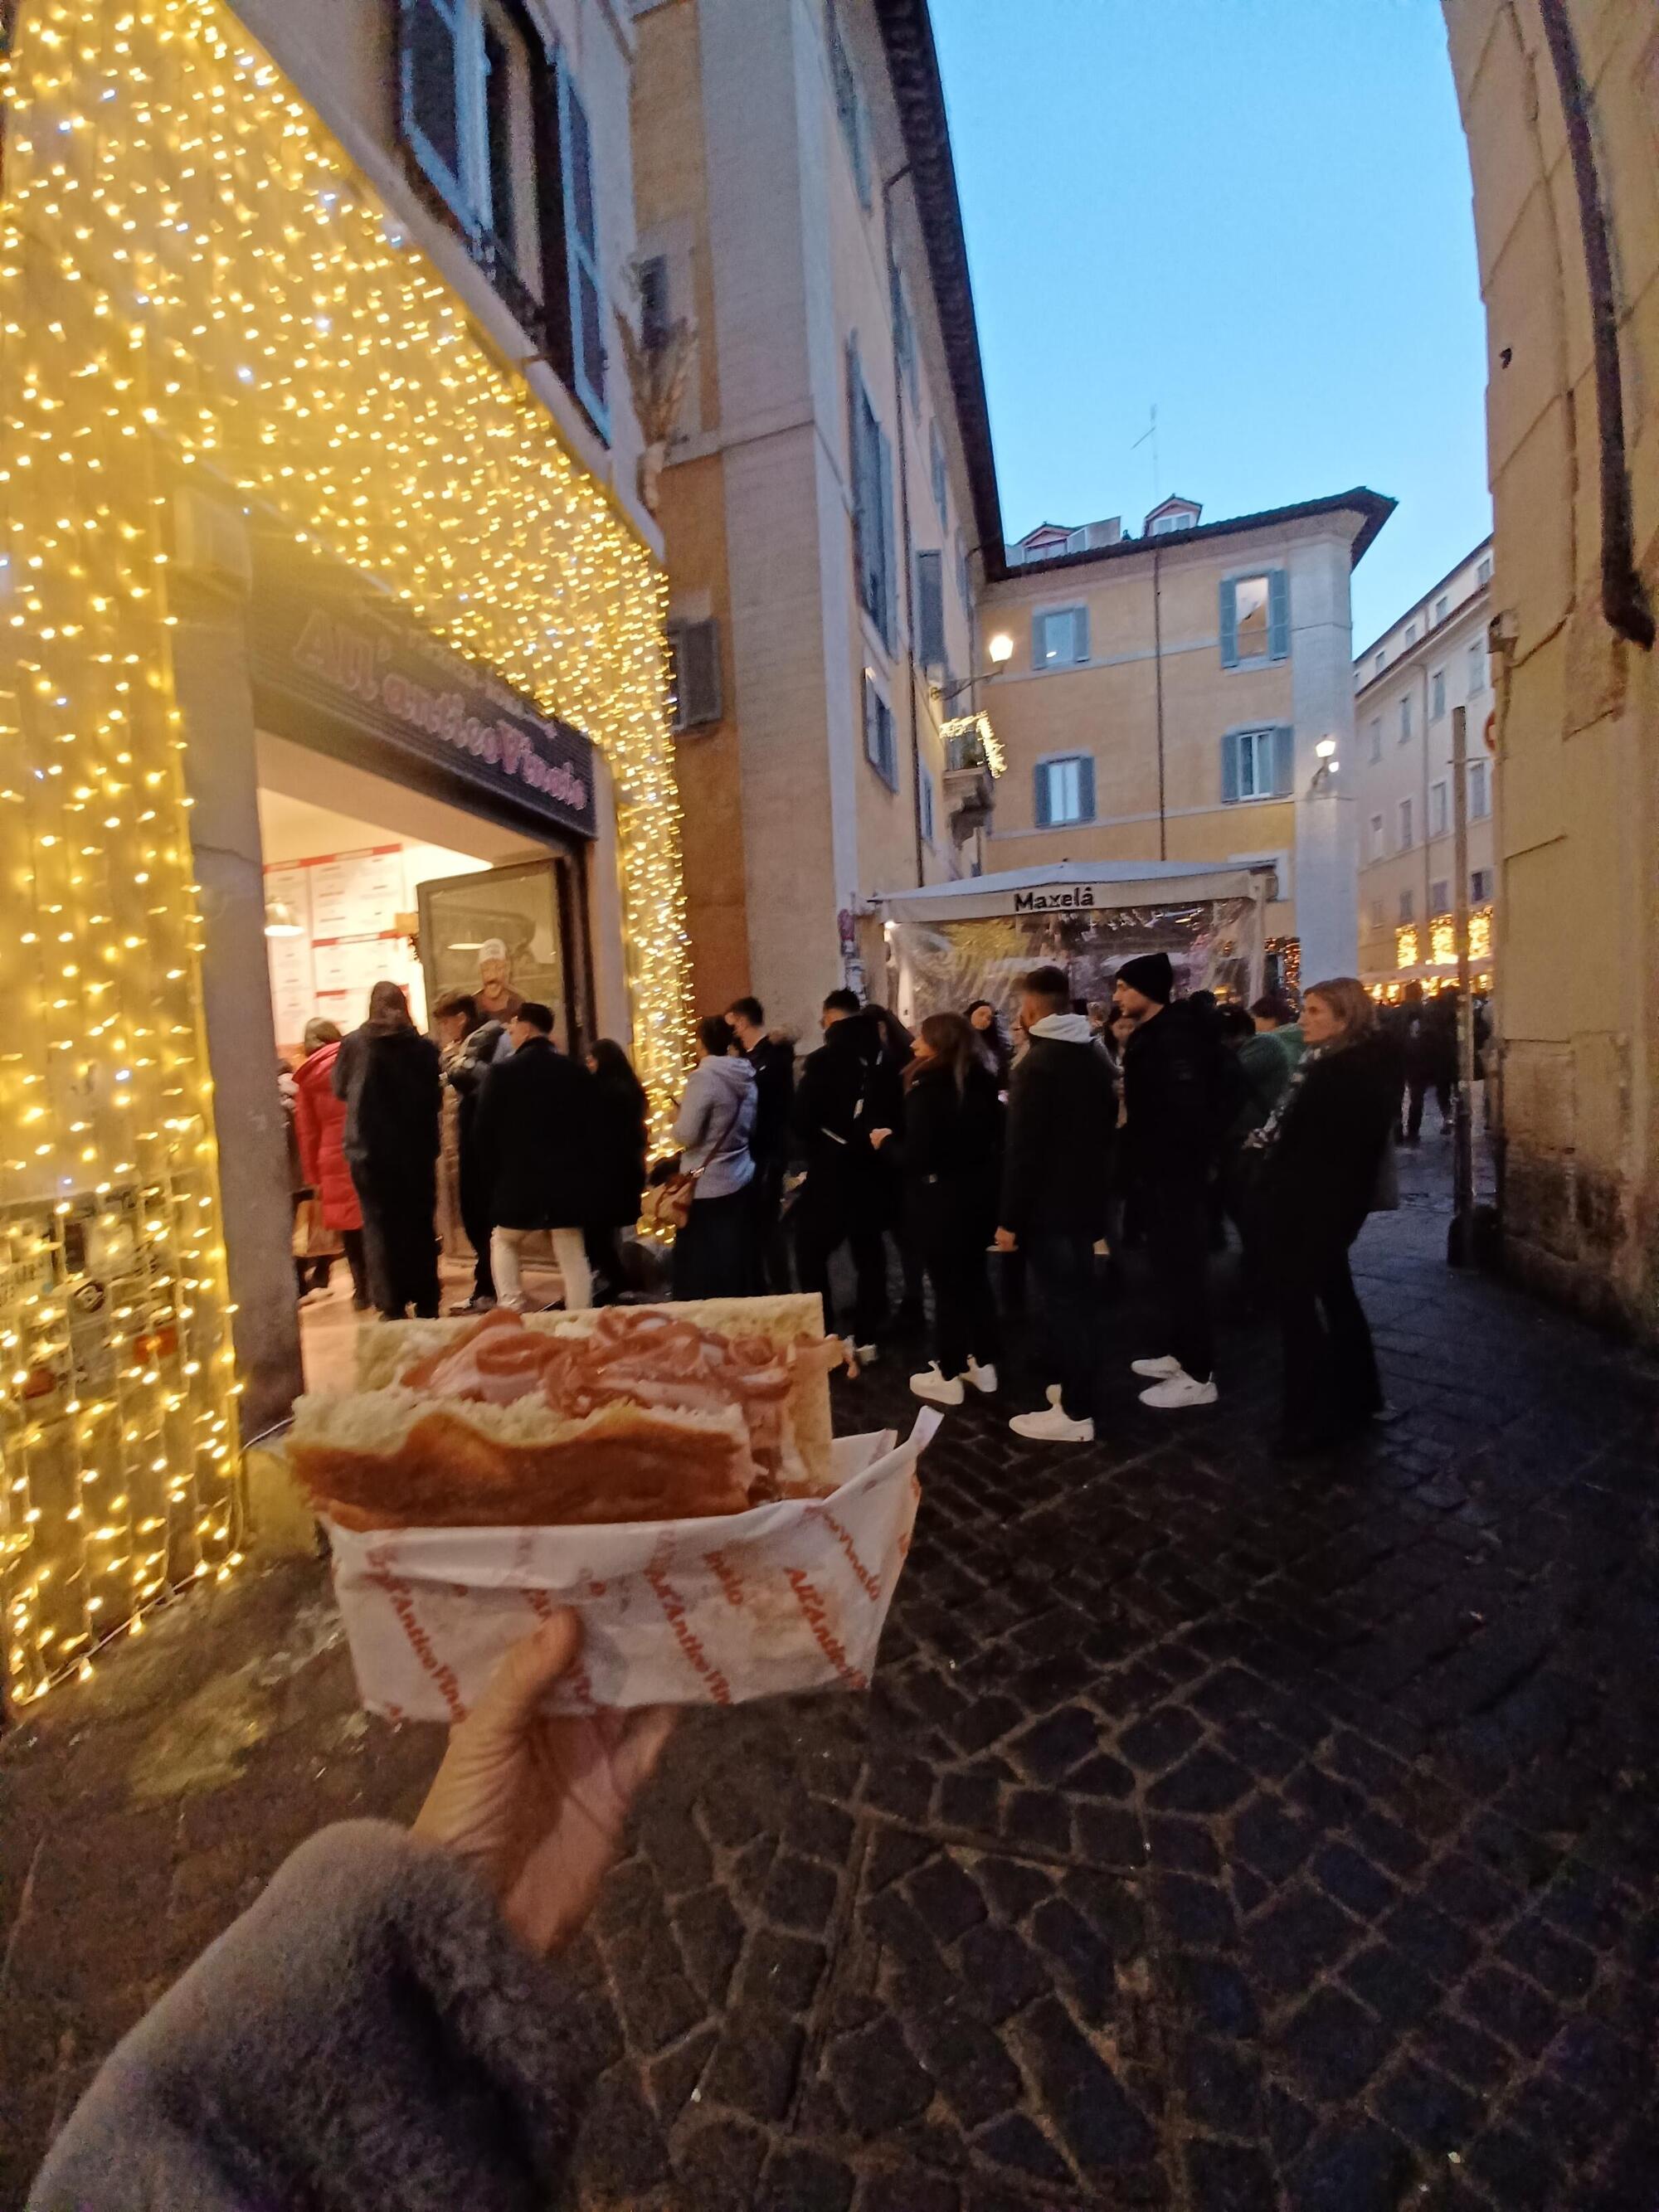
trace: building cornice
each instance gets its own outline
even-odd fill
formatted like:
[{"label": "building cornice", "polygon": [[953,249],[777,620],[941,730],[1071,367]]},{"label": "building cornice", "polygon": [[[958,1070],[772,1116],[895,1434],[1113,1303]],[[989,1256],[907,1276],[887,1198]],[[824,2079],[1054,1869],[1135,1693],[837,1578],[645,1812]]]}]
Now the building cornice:
[{"label": "building cornice", "polygon": [[1355,520],[1350,546],[1350,566],[1357,565],[1395,509],[1395,501],[1360,486],[1347,492],[1151,537],[1127,538],[1110,546],[1085,550],[1006,567],[991,580],[1006,583],[1042,579],[1071,571],[1176,554],[1231,537],[1278,529],[1327,517],[1350,515]]}]

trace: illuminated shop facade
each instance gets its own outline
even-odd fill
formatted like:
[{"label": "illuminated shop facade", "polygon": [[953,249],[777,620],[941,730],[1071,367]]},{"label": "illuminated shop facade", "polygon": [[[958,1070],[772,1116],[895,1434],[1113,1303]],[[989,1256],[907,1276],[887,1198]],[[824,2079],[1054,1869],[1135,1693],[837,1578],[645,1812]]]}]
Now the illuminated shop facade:
[{"label": "illuminated shop facade", "polygon": [[[281,44],[313,21],[369,23],[370,0],[233,12],[218,0],[23,0],[10,21],[0,71],[0,1570],[7,1707],[26,1705],[174,1589],[232,1571],[241,1554],[240,1451],[298,1384],[286,1154],[272,1060],[299,1008],[273,1009],[266,920],[301,934],[282,890],[326,860],[329,897],[386,900],[386,952],[434,978],[434,935],[477,954],[500,884],[538,875],[548,907],[539,940],[569,1042],[604,1031],[629,1041],[660,1112],[685,1067],[689,996],[659,540],[633,489],[639,439],[624,392],[604,392],[605,272],[632,218],[617,188],[603,230],[593,202],[605,179],[558,9],[500,11],[578,158],[559,267],[570,272],[562,364],[537,298],[517,299],[500,232],[460,223],[366,131],[354,135]],[[350,1015],[374,954],[316,928],[309,929],[312,987]],[[610,5],[586,0],[589,74],[620,83],[624,173],[628,50]],[[410,8],[376,14],[394,60],[401,21],[406,127]],[[304,849],[337,824],[386,834],[321,854]],[[472,937],[434,898],[474,883]],[[545,267],[560,226],[546,194]]]}]

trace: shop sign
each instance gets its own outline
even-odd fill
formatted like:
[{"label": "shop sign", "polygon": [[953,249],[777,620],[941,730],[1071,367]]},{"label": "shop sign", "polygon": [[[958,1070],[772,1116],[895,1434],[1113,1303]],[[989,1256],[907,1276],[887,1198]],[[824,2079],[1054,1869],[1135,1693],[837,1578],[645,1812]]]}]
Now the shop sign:
[{"label": "shop sign", "polygon": [[262,726],[302,743],[336,738],[327,749],[351,755],[353,738],[420,759],[586,837],[596,835],[593,748],[581,732],[544,714],[513,689],[428,635],[399,609],[371,599],[351,573],[319,562],[290,574],[264,559],[257,563],[251,608],[257,711]]},{"label": "shop sign", "polygon": [[1093,887],[1085,885],[1063,887],[1049,890],[1030,890],[1013,894],[1012,909],[1015,915],[1059,912],[1092,911],[1096,904]]}]

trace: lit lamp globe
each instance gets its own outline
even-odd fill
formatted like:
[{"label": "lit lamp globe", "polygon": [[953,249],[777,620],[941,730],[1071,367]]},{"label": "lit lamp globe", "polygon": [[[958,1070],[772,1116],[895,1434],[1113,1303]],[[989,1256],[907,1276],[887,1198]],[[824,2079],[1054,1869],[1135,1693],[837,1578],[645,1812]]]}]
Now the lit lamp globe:
[{"label": "lit lamp globe", "polygon": [[1014,640],[1007,632],[1000,632],[991,636],[988,642],[988,658],[993,665],[999,667],[1005,665],[1012,659],[1014,649]]}]

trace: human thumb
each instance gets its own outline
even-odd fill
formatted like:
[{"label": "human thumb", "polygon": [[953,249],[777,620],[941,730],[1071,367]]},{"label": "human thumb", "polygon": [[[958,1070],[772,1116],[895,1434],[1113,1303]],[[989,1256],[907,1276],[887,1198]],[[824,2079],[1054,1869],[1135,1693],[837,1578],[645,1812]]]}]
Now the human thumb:
[{"label": "human thumb", "polygon": [[574,1664],[582,1640],[580,1619],[574,1609],[562,1608],[550,1616],[534,1633],[514,1644],[501,1659],[478,1702],[463,1725],[474,1749],[515,1742],[536,1717],[548,1690]]}]

